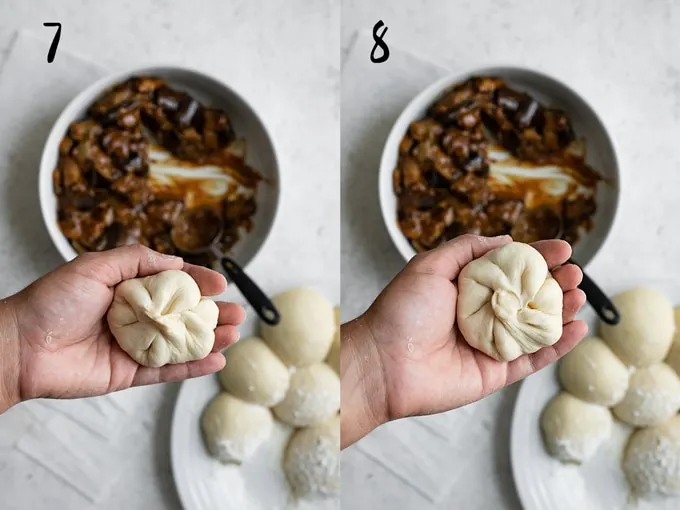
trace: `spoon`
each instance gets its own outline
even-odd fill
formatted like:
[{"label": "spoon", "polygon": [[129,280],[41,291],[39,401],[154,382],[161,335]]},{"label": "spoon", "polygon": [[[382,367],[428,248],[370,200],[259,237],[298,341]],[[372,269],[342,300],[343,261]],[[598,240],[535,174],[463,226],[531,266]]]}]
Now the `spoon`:
[{"label": "spoon", "polygon": [[[223,221],[216,214],[209,210],[183,211],[176,220],[171,231],[171,238],[174,244],[184,252],[195,255],[210,253],[218,259],[228,278],[234,283],[257,314],[266,324],[274,326],[280,322],[280,314],[266,295],[232,258],[225,256],[217,247],[217,243],[220,239],[224,230]],[[205,231],[205,224],[213,226],[212,231]],[[203,232],[201,237],[196,236],[195,232]],[[200,224],[200,229],[195,226]]]},{"label": "spoon", "polygon": [[[593,308],[602,321],[610,325],[617,325],[620,321],[620,316],[619,312],[609,298],[600,288],[586,273],[582,271],[583,275],[582,281],[578,287],[585,293],[588,302]],[[569,263],[579,266],[575,261],[570,260]]]}]

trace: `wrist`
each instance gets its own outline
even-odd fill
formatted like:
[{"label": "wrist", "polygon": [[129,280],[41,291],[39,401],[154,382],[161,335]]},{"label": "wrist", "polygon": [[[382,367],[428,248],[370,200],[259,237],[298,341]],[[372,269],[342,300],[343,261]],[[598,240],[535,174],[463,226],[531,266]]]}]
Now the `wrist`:
[{"label": "wrist", "polygon": [[0,305],[0,414],[21,401],[20,382],[20,352],[18,328],[14,306],[14,302],[13,298],[4,299]]},{"label": "wrist", "polygon": [[343,406],[341,415],[342,433],[342,448],[349,446],[379,426],[389,421],[389,411],[384,372],[379,352],[367,317],[364,315],[341,326],[341,373]]}]

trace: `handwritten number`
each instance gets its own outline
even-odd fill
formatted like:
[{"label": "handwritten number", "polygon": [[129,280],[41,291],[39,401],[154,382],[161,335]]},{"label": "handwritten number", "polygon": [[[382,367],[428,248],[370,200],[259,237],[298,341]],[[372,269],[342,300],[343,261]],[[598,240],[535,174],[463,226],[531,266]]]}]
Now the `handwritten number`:
[{"label": "handwritten number", "polygon": [[57,30],[49,49],[47,57],[47,62],[51,64],[54,60],[56,53],[60,40],[62,26],[61,23],[53,22],[47,22],[43,24],[46,27],[57,27]]}]

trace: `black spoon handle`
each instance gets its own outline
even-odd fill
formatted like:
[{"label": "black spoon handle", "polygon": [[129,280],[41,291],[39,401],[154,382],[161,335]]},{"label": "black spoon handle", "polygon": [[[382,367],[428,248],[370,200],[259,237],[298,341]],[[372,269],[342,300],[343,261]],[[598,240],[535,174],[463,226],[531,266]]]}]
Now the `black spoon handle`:
[{"label": "black spoon handle", "polygon": [[593,280],[588,277],[584,271],[582,281],[579,287],[585,294],[588,301],[602,321],[610,325],[617,325],[620,321],[620,316],[619,312],[608,297]]},{"label": "black spoon handle", "polygon": [[264,293],[247,275],[237,263],[230,258],[222,256],[221,263],[229,280],[235,284],[248,302],[254,309],[258,315],[265,323],[273,326],[278,324],[280,320],[280,315],[270,300]]}]

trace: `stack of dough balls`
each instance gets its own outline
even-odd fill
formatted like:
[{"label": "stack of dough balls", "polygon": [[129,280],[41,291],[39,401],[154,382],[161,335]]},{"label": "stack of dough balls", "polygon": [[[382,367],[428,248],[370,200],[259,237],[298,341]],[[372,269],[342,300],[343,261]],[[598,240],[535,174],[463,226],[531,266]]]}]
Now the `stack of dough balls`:
[{"label": "stack of dough balls", "polygon": [[294,429],[285,452],[283,469],[296,495],[301,498],[310,499],[333,496],[339,493],[339,458],[340,446],[339,313],[324,296],[309,288],[296,288],[275,296],[272,300],[282,319],[277,326],[261,324],[259,337],[244,338],[224,351],[226,363],[218,378],[224,391],[210,402],[203,415],[202,426],[208,450],[215,457],[226,464],[246,462],[271,435],[275,418]]},{"label": "stack of dough balls", "polygon": [[680,493],[680,376],[680,335],[675,334],[680,314],[665,296],[649,288],[634,288],[613,296],[612,301],[621,314],[620,324],[613,326],[602,323],[599,330],[600,338],[588,337],[562,359],[558,370],[559,380],[563,389],[546,407],[540,419],[547,450],[560,461],[581,463],[589,459],[610,434],[613,417],[634,428],[623,456],[624,472],[634,492],[639,495]]}]

